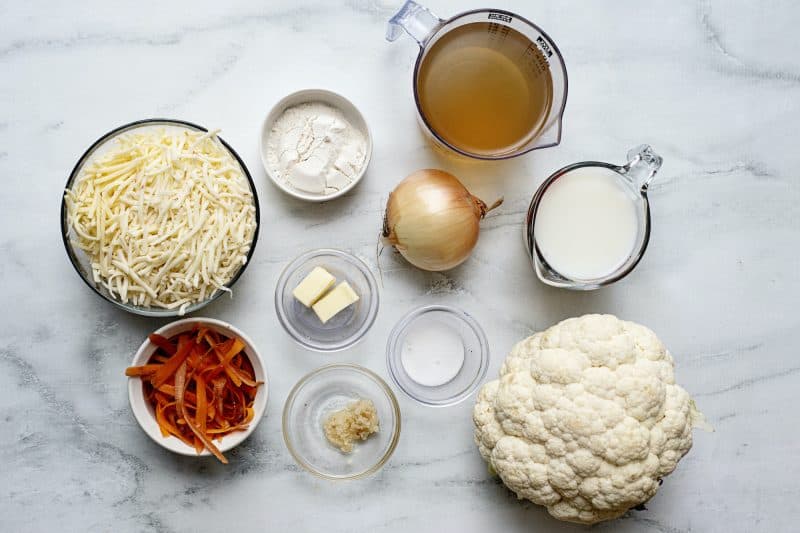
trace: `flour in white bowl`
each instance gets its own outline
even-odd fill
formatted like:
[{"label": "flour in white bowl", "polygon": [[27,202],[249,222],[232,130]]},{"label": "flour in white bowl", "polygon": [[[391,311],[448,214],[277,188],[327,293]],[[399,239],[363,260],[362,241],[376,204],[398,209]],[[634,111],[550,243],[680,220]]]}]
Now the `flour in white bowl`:
[{"label": "flour in white bowl", "polygon": [[267,162],[271,172],[280,182],[299,191],[326,196],[333,194],[350,185],[358,176],[365,162],[368,145],[366,135],[348,121],[340,110],[321,102],[308,102],[289,107],[279,116],[273,125],[267,140]]}]

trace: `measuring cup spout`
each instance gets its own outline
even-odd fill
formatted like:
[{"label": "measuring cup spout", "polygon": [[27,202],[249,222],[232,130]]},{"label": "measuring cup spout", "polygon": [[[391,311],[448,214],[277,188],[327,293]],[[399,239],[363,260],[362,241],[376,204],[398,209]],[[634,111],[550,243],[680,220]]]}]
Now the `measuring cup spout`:
[{"label": "measuring cup spout", "polygon": [[630,150],[627,155],[628,159],[628,163],[622,167],[622,173],[632,180],[634,184],[645,193],[663,163],[662,157],[655,153],[650,145],[644,144],[636,147]]},{"label": "measuring cup spout", "polygon": [[408,34],[422,47],[429,37],[444,21],[433,14],[426,8],[413,1],[408,0],[393,17],[389,20],[386,33],[386,39],[391,42],[397,40],[404,30]]},{"label": "measuring cup spout", "polygon": [[562,129],[562,118],[558,117],[548,128],[540,133],[532,147],[534,149],[547,148],[555,146],[561,143]]}]

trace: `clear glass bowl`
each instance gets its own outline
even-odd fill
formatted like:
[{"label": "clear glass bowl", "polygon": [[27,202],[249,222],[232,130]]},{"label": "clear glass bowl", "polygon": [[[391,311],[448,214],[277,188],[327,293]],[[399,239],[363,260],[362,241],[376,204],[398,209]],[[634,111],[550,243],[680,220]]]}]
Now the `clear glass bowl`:
[{"label": "clear glass bowl", "polygon": [[[126,311],[140,315],[154,317],[173,317],[181,315],[179,309],[164,309],[156,307],[144,307],[122,302],[113,297],[103,285],[94,281],[89,258],[83,251],[76,248],[73,244],[67,216],[67,205],[62,191],[61,214],[61,234],[67,254],[74,268],[88,287],[105,300]],[[127,124],[110,131],[93,143],[81,157],[73,169],[66,183],[65,190],[71,188],[84,166],[98,150],[102,149],[119,135],[134,129],[157,126],[168,126],[179,127],[197,131],[207,132],[207,129],[193,123],[170,119],[146,119]],[[233,148],[220,138],[221,143],[238,163],[249,185],[255,206],[255,218],[256,226],[246,262],[225,286],[231,288],[242,274],[252,258],[257,242],[260,224],[260,212],[258,198],[253,180],[245,164]],[[202,301],[188,306],[184,314],[189,314],[202,308],[222,295],[224,291],[216,291],[213,295]]]},{"label": "clear glass bowl", "polygon": [[[277,283],[275,294],[276,311],[280,322],[289,335],[303,347],[320,352],[333,352],[345,349],[360,341],[373,324],[377,315],[379,304],[378,286],[372,273],[365,263],[351,254],[336,249],[319,249],[307,252],[293,260],[284,270]],[[338,283],[347,280],[361,299],[323,324],[313,310],[300,303],[292,294],[295,287],[317,266],[321,266],[335,276]]]},{"label": "clear glass bowl", "polygon": [[[407,395],[418,402],[428,406],[439,407],[454,405],[468,398],[477,388],[486,376],[489,360],[489,346],[484,332],[474,318],[460,309],[439,305],[427,305],[413,310],[400,320],[391,332],[387,345],[387,364],[391,378],[398,387]],[[455,376],[444,384],[433,386],[427,386],[419,383],[410,377],[403,365],[402,358],[403,347],[410,331],[425,321],[430,322],[434,321],[454,332],[461,342],[464,352],[463,363]]]},{"label": "clear glass bowl", "polygon": [[[320,368],[303,377],[291,390],[284,406],[282,422],[284,439],[288,449],[299,465],[316,476],[334,480],[355,479],[365,477],[378,471],[387,461],[395,449],[399,438],[401,423],[400,409],[395,396],[385,381],[368,369],[352,364],[332,364]],[[380,425],[379,431],[364,441],[358,441],[351,453],[345,454],[329,443],[324,434],[323,424],[327,416],[360,398],[372,400],[377,411]]]}]

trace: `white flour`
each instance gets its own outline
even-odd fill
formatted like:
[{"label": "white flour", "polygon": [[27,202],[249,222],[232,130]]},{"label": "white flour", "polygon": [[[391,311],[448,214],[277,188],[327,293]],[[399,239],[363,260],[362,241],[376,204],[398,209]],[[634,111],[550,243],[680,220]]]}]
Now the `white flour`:
[{"label": "white flour", "polygon": [[362,168],[366,158],[367,140],[364,133],[349,123],[340,110],[320,102],[310,102],[293,106],[285,110],[274,123],[267,141],[267,162],[272,173],[282,182],[300,191],[322,195],[332,194],[351,184]]}]

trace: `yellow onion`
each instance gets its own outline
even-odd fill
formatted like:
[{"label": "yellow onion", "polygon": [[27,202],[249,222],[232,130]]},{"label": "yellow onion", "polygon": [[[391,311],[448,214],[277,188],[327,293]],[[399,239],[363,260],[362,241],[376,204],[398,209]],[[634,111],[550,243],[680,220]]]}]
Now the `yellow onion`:
[{"label": "yellow onion", "polygon": [[479,234],[479,223],[486,213],[502,203],[502,198],[489,207],[481,200],[471,194],[455,176],[441,170],[425,169],[414,173],[402,180],[390,195],[387,203],[382,234],[384,242],[393,245],[403,257],[416,267],[430,271],[442,271],[454,268],[466,260],[476,244]]}]

